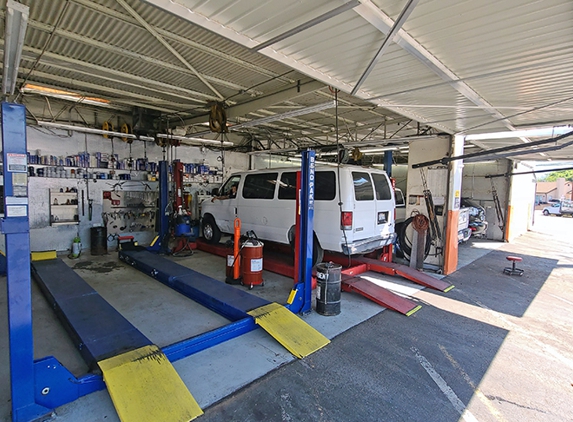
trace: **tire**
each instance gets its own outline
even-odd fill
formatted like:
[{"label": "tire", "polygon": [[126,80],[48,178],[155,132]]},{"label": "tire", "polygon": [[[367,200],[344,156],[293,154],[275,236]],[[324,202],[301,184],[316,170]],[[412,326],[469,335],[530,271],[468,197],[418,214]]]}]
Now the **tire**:
[{"label": "tire", "polygon": [[[321,263],[324,257],[324,251],[321,246],[315,234],[313,236],[313,256],[312,263],[313,267],[319,263]],[[295,251],[295,247],[294,230],[294,225],[289,231],[288,236],[291,249],[294,255]]]},{"label": "tire", "polygon": [[214,244],[219,243],[221,236],[221,232],[216,224],[214,218],[208,214],[203,217],[202,227],[202,231],[203,237],[207,243]]},{"label": "tire", "polygon": [[[410,239],[408,239],[407,232],[408,226],[413,222],[413,216],[404,221],[404,222],[400,232],[398,235],[398,244],[400,249],[405,257],[409,260],[411,256],[412,250],[411,248],[412,244]],[[427,257],[431,249],[432,239],[430,235],[430,230],[428,229],[426,236],[426,241],[424,253],[424,259]]]},{"label": "tire", "polygon": [[324,257],[324,251],[321,246],[315,234],[313,237],[313,267],[319,263],[321,263]]},{"label": "tire", "polygon": [[550,214],[548,210],[543,210],[543,215],[547,216],[551,215]]}]

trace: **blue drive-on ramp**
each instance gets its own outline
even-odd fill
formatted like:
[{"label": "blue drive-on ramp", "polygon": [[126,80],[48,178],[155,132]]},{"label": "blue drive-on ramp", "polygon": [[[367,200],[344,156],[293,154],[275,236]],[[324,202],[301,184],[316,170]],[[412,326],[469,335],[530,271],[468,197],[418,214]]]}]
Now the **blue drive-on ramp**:
[{"label": "blue drive-on ramp", "polygon": [[242,290],[214,279],[198,272],[145,250],[120,250],[119,255],[120,259],[177,291],[230,320],[235,321],[249,316],[248,311],[270,304],[271,302]]},{"label": "blue drive-on ramp", "polygon": [[110,357],[145,346],[152,345],[151,341],[138,330],[67,265],[60,259],[37,261],[32,263],[32,273],[40,288],[79,351],[91,370],[97,367],[97,362]]}]

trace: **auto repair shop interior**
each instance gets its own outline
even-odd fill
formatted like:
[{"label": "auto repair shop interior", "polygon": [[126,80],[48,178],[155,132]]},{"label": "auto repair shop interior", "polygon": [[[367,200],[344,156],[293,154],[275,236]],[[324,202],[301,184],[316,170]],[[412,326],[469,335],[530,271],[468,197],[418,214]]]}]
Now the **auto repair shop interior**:
[{"label": "auto repair shop interior", "polygon": [[540,208],[538,182],[545,173],[573,169],[573,78],[569,67],[573,59],[573,6],[569,0],[448,2],[444,0],[306,0],[295,2],[231,0],[0,0],[3,60],[1,120],[2,144],[0,271],[0,421],[381,421],[571,421],[573,359],[571,323],[573,264],[571,179],[558,181],[560,198]]}]

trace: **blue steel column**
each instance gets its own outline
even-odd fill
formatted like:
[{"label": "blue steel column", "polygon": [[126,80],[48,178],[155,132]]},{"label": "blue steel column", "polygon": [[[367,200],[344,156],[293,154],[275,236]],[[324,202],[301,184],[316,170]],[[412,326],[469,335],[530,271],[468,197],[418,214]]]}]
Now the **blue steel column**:
[{"label": "blue steel column", "polygon": [[160,215],[159,222],[159,228],[158,232],[160,236],[160,240],[163,241],[163,237],[168,233],[169,229],[169,214],[166,212],[168,207],[169,194],[168,181],[168,165],[167,161],[159,161],[159,211]]},{"label": "blue steel column", "polygon": [[168,161],[159,161],[158,165],[159,175],[159,203],[157,224],[158,226],[158,239],[153,245],[147,248],[149,251],[159,253],[168,253],[167,237],[169,233],[169,214],[168,210],[169,200],[168,164]]},{"label": "blue steel column", "polygon": [[35,384],[31,298],[29,221],[28,216],[27,171],[25,109],[23,105],[2,102],[1,108],[4,179],[4,201],[5,217],[1,222],[1,229],[5,236],[7,267],[7,282],[11,393],[12,421],[29,421],[50,413],[51,409],[35,404],[34,391]]},{"label": "blue steel column", "polygon": [[392,166],[393,162],[392,157],[392,151],[385,151],[384,154],[383,159],[384,169],[389,178],[390,177],[392,176]]},{"label": "blue steel column", "polygon": [[300,207],[301,207],[300,228],[300,248],[301,256],[299,262],[299,279],[302,284],[302,304],[301,309],[297,312],[306,313],[311,311],[312,277],[313,243],[314,200],[315,180],[315,151],[312,150],[302,151],[301,178]]}]

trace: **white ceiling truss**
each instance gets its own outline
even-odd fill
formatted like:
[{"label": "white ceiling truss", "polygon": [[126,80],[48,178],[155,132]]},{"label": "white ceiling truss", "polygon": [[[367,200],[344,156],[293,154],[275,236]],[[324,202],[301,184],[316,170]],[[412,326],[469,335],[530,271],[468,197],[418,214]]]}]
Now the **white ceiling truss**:
[{"label": "white ceiling truss", "polygon": [[[74,92],[81,96],[101,98],[125,114],[126,107],[138,107],[157,110],[165,121],[185,127],[189,133],[204,134],[210,105],[215,102],[225,103],[229,124],[237,126],[228,137],[236,143],[285,140],[285,145],[318,145],[364,141],[376,146],[391,145],[393,139],[439,133],[464,134],[498,131],[515,131],[524,127],[569,124],[573,101],[573,6],[569,0],[524,1],[520,0],[464,0],[457,2],[436,0],[303,0],[291,3],[277,0],[59,0],[46,2],[20,1],[31,8],[18,82],[53,89]],[[528,138],[472,139],[472,143],[486,150],[522,143],[525,151],[519,158],[550,159],[573,159],[573,147],[541,152],[527,149]],[[26,102],[35,116],[48,119],[52,116],[32,107],[37,90],[29,90],[16,98]],[[338,90],[338,108],[319,110],[313,107],[334,99],[334,90]],[[0,21],[4,22],[6,0],[0,0]]]}]

